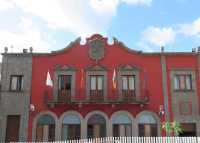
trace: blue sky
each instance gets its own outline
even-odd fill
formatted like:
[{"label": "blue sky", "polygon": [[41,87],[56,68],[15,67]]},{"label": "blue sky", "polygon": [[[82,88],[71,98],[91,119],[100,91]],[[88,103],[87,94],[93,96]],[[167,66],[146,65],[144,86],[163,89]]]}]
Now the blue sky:
[{"label": "blue sky", "polygon": [[0,52],[2,52],[5,46],[9,47],[9,52],[18,52],[25,48],[33,47],[35,52],[49,52],[53,50],[61,49],[81,35],[83,44],[85,37],[88,37],[95,33],[99,33],[108,38],[110,43],[112,43],[112,37],[115,37],[126,44],[130,48],[147,52],[155,52],[160,51],[160,46],[165,46],[165,51],[191,51],[191,49],[200,46],[200,0],[0,0]]}]

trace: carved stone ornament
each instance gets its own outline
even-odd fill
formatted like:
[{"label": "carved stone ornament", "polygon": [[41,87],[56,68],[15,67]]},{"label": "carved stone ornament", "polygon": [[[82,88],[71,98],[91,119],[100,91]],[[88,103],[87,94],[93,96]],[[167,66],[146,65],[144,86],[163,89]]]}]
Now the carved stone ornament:
[{"label": "carved stone ornament", "polygon": [[103,41],[99,39],[95,39],[95,40],[90,41],[89,46],[90,50],[89,48],[89,57],[92,59],[97,61],[102,59],[103,58],[104,58],[105,49],[104,48],[105,46],[104,41]]}]

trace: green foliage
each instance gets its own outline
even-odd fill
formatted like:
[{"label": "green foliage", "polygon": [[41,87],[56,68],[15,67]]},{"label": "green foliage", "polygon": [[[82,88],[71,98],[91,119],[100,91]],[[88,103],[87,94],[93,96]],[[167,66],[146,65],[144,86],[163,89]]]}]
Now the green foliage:
[{"label": "green foliage", "polygon": [[162,129],[164,129],[167,133],[174,132],[176,136],[177,134],[178,136],[181,132],[182,134],[182,130],[181,125],[179,122],[175,121],[171,122],[164,122],[162,125]]},{"label": "green foliage", "polygon": [[168,133],[172,132],[171,131],[171,126],[170,122],[164,122],[162,125],[162,129],[163,129]]},{"label": "green foliage", "polygon": [[179,133],[182,133],[182,129],[180,123],[176,121],[175,121],[171,123],[171,125],[173,129],[175,134],[179,135]]}]

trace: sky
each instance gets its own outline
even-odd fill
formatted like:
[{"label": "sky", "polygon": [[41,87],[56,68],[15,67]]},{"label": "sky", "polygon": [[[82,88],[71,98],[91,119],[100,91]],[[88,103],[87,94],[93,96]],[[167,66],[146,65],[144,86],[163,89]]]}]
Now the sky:
[{"label": "sky", "polygon": [[161,46],[165,46],[165,51],[185,51],[190,52],[194,48],[200,46],[200,0],[0,0],[0,52],[4,52],[4,47],[8,47],[10,52],[22,52],[22,49],[32,47],[34,52],[49,52],[61,49],[67,46],[72,41],[79,37],[82,38],[83,45],[86,37],[89,37],[93,34],[98,33],[109,39],[109,43],[113,42],[112,38],[115,37],[130,48],[137,50],[141,50],[145,52],[159,52]]}]

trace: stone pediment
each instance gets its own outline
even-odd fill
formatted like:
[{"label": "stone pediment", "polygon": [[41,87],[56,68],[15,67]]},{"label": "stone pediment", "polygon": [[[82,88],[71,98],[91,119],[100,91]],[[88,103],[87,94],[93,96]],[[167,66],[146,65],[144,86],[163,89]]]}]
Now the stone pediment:
[{"label": "stone pediment", "polygon": [[72,71],[76,70],[76,68],[70,65],[56,65],[55,68],[56,71]]},{"label": "stone pediment", "polygon": [[119,70],[128,71],[139,70],[139,68],[137,66],[133,65],[121,65],[123,66],[119,66],[118,69]]},{"label": "stone pediment", "polygon": [[88,71],[107,71],[107,68],[106,68],[101,65],[91,65],[93,66],[89,66],[85,69]]}]

